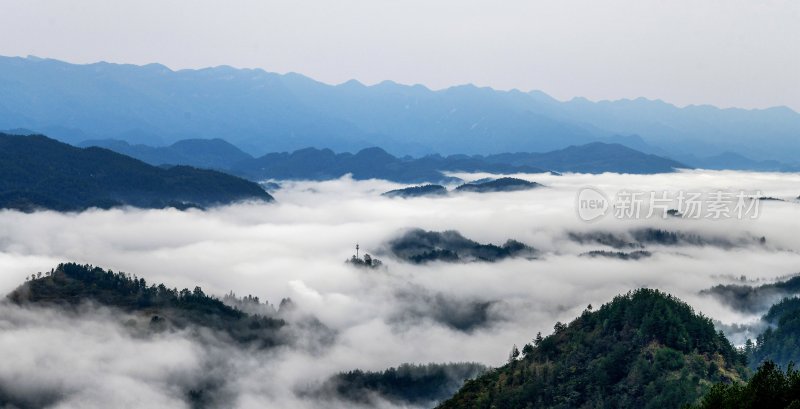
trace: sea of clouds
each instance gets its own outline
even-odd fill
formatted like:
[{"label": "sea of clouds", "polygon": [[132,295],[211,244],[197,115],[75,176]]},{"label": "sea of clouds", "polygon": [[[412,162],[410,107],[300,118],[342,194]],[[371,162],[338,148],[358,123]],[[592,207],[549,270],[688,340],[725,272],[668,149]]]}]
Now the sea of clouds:
[{"label": "sea of clouds", "polygon": [[[176,288],[201,286],[207,294],[251,294],[275,303],[289,296],[300,314],[316,317],[335,337],[322,344],[309,327],[296,332],[303,342],[267,351],[248,350],[216,340],[198,340],[178,331],[137,338],[124,328],[125,317],[109,309],[85,307],[80,313],[0,304],[0,391],[29,406],[78,407],[182,407],[187,390],[204,387],[212,391],[214,406],[298,408],[353,406],[304,394],[336,372],[354,369],[380,370],[403,363],[474,361],[497,367],[504,362],[512,345],[528,343],[538,332],[550,333],[556,321],[568,322],[590,304],[597,306],[619,294],[641,287],[658,288],[677,296],[723,325],[756,323],[760,314],[738,312],[700,291],[717,284],[739,282],[741,275],[761,284],[799,272],[800,186],[799,174],[686,171],[661,175],[515,175],[547,186],[529,191],[485,194],[466,193],[434,198],[384,198],[380,193],[404,186],[384,181],[357,181],[347,178],[322,182],[283,182],[273,204],[241,204],[202,211],[119,209],[73,213],[0,211],[0,293],[9,293],[32,273],[49,270],[61,262],[72,261],[130,273]],[[761,201],[758,219],[690,220],[678,219],[620,220],[610,216],[593,223],[583,222],[576,213],[576,192],[589,185],[612,196],[618,191],[747,190],[788,201]],[[412,227],[438,231],[455,230],[478,242],[501,244],[511,237],[538,249],[538,259],[507,259],[496,263],[433,263],[418,265],[395,259],[387,251],[386,242]],[[736,245],[648,245],[653,256],[635,261],[580,256],[590,250],[611,250],[601,245],[571,241],[568,233],[608,232],[619,235],[643,227],[685,232],[709,238],[727,238]],[[385,261],[386,269],[359,269],[343,263],[354,253],[355,244]],[[729,332],[737,344],[753,333]],[[455,175],[469,180],[490,175]],[[392,407],[390,402],[375,402],[377,406]]]}]

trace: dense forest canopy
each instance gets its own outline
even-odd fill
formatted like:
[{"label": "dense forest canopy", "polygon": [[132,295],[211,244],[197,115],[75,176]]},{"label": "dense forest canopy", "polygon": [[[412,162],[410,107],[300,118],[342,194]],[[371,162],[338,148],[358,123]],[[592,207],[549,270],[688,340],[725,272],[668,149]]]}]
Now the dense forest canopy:
[{"label": "dense forest canopy", "polygon": [[542,186],[541,184],[517,178],[505,177],[496,179],[483,181],[476,181],[460,185],[455,190],[458,192],[473,192],[478,193],[501,192],[507,192],[534,189]]},{"label": "dense forest canopy", "polygon": [[[148,284],[145,279],[88,265],[65,263],[44,274],[39,273],[9,294],[6,298],[11,302],[21,305],[76,307],[83,303],[92,302],[119,309],[125,312],[139,314],[149,319],[148,329],[154,331],[177,328],[206,327],[225,337],[244,344],[250,344],[260,347],[269,347],[285,342],[281,329],[287,324],[283,319],[262,315],[252,315],[227,305],[219,299],[205,294],[200,287],[179,290],[175,288],[171,289],[162,284]],[[239,301],[244,304],[255,302],[251,297]]]},{"label": "dense forest canopy", "polygon": [[772,306],[763,318],[769,326],[763,333],[758,336],[755,343],[748,341],[746,348],[750,355],[751,365],[756,366],[767,361],[772,361],[781,367],[786,368],[793,362],[800,363],[800,298],[784,298],[783,300]]},{"label": "dense forest canopy", "polygon": [[689,409],[800,409],[800,372],[790,365],[784,373],[773,361],[766,361],[758,370],[747,383],[718,383],[705,395],[700,403]]},{"label": "dense forest canopy", "polygon": [[581,316],[568,324],[557,323],[553,334],[544,338],[538,336],[519,351],[515,346],[506,365],[467,383],[456,395],[442,404],[439,408],[647,408],[678,407],[696,402],[715,382],[737,382],[747,374],[746,357],[729,343],[722,333],[716,331],[711,320],[695,313],[691,307],[680,300],[656,290],[641,289],[616,298],[596,311],[587,308]]},{"label": "dense forest canopy", "polygon": [[[657,290],[641,289],[618,296],[595,311],[591,305],[570,324],[555,323],[553,335],[543,337],[539,334],[521,348],[513,347],[506,365],[493,370],[476,363],[405,365],[381,371],[354,370],[336,374],[319,386],[300,393],[321,401],[331,399],[369,406],[385,400],[397,405],[422,406],[438,405],[443,408],[680,408],[693,405],[697,409],[796,408],[800,406],[800,378],[792,363],[798,359],[797,340],[800,335],[800,298],[786,298],[772,307],[763,319],[772,326],[742,349],[735,349],[709,318],[696,313],[688,304]],[[230,292],[221,299],[205,294],[201,288],[171,289],[162,284],[151,284],[138,276],[67,262],[47,272],[34,274],[7,296],[7,302],[25,306],[56,307],[77,312],[88,302],[118,310],[126,324],[152,335],[163,331],[209,329],[220,339],[247,348],[265,349],[292,342],[283,317],[294,308],[287,298],[277,308],[251,295],[240,298]],[[416,303],[437,302],[444,315],[453,320],[458,311],[470,311],[469,316],[484,314],[491,303],[480,304],[483,312],[460,305],[448,311],[439,295],[427,300],[415,295],[409,299]],[[204,400],[206,387],[190,391],[189,401]],[[323,333],[327,328],[313,320],[300,325],[316,325]],[[453,327],[469,333],[473,327]],[[751,378],[748,358],[751,368],[759,368]],[[139,324],[126,317],[138,317]]]},{"label": "dense forest canopy", "polygon": [[405,188],[397,189],[385,192],[381,195],[388,197],[400,197],[405,198],[427,196],[443,196],[447,194],[447,190],[444,186],[431,184],[427,184],[425,185],[413,186]]},{"label": "dense forest canopy", "polygon": [[412,229],[405,232],[400,236],[391,240],[388,244],[390,252],[396,257],[414,263],[422,263],[438,261],[449,262],[460,262],[479,261],[494,262],[507,258],[520,257],[531,258],[535,257],[536,250],[528,245],[512,239],[507,240],[503,245],[483,244],[467,238],[457,231],[447,231],[441,232]]},{"label": "dense forest canopy", "polygon": [[773,283],[764,284],[756,286],[747,284],[744,279],[744,276],[741,284],[721,284],[714,286],[709,289],[701,291],[701,294],[708,294],[713,296],[721,302],[730,307],[740,311],[755,313],[759,313],[767,310],[774,304],[784,298],[800,294],[800,276],[795,276],[785,280],[781,280]]},{"label": "dense forest canopy", "polygon": [[369,371],[355,370],[337,374],[324,383],[316,393],[321,396],[327,396],[367,405],[374,405],[377,397],[401,405],[421,405],[432,406],[456,392],[467,379],[471,379],[485,372],[488,368],[478,363],[448,363],[446,364],[427,364],[423,365],[405,364],[382,371]]},{"label": "dense forest canopy", "polygon": [[704,233],[681,231],[674,231],[650,227],[633,229],[623,232],[596,231],[576,232],[569,232],[567,235],[570,240],[580,244],[597,244],[617,249],[641,249],[650,246],[709,246],[727,249],[748,246],[762,246],[766,244],[766,237],[742,237],[715,235]]}]

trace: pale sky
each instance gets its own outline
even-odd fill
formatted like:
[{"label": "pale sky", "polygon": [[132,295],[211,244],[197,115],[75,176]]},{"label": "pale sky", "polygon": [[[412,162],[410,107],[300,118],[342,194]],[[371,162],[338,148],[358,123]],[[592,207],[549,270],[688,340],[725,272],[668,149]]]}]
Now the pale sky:
[{"label": "pale sky", "polygon": [[354,78],[370,85],[388,79],[407,84],[421,83],[435,89],[466,83],[503,89],[542,90],[561,100],[581,95],[593,100],[644,97],[664,100],[678,105],[705,104],[751,108],[787,105],[800,112],[800,0],[616,0],[612,1],[534,0],[225,0],[0,0],[0,55],[17,56],[35,55],[80,63],[103,61],[140,64],[158,62],[175,69],[225,65],[262,68],[274,72],[298,72],[327,83],[339,83]]}]

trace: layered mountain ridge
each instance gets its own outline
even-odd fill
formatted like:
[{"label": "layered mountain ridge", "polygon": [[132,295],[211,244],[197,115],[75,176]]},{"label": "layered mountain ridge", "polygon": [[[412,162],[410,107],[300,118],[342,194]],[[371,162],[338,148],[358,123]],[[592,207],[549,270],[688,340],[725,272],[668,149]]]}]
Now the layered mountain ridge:
[{"label": "layered mountain ridge", "polygon": [[388,81],[369,86],[353,81],[331,86],[294,73],[282,75],[258,69],[238,69],[226,66],[193,70],[172,70],[156,63],[143,66],[105,63],[78,65],[50,59],[0,57],[0,129],[28,128],[73,144],[90,139],[110,138],[158,146],[192,138],[222,138],[256,155],[278,151],[291,151],[310,146],[325,146],[337,151],[355,151],[376,145],[396,154],[490,154],[519,151],[542,152],[593,142],[620,142],[645,152],[666,155],[693,165],[690,160],[729,152],[762,161],[767,159],[795,163],[800,147],[800,114],[784,107],[755,110],[723,109],[705,105],[678,107],[659,100],[637,99],[593,102],[579,97],[562,103],[541,92],[502,91],[465,85],[434,91],[420,85],[407,86]]}]

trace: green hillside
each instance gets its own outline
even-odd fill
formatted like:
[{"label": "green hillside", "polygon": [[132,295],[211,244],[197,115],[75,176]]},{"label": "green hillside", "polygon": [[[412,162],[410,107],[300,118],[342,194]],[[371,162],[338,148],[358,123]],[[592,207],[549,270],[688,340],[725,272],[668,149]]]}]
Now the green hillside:
[{"label": "green hillside", "polygon": [[554,334],[543,338],[537,336],[533,343],[524,346],[521,353],[513,351],[507,364],[472,381],[468,381],[456,395],[439,406],[443,409],[461,408],[679,408],[696,402],[717,382],[738,382],[747,373],[745,356],[734,348],[721,333],[716,331],[710,319],[694,312],[690,306],[671,296],[655,290],[641,289],[616,298],[596,311],[589,309],[569,324],[556,323]]},{"label": "green hillside", "polygon": [[52,306],[69,309],[90,302],[113,308],[131,314],[139,319],[126,324],[133,327],[142,327],[145,332],[157,332],[166,330],[203,327],[211,330],[219,336],[241,343],[262,347],[271,347],[284,342],[280,329],[286,325],[284,320],[266,316],[249,314],[225,304],[219,299],[206,295],[200,287],[193,289],[171,289],[162,284],[148,284],[144,278],[91,266],[68,263],[60,265],[51,271],[27,281],[8,295],[7,300],[19,305]]}]

